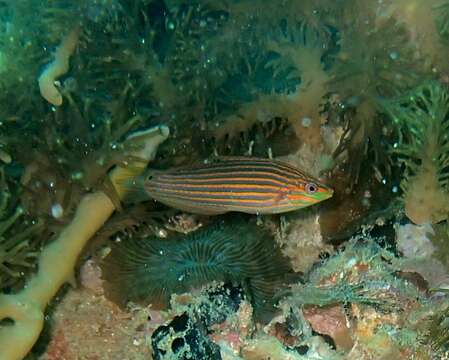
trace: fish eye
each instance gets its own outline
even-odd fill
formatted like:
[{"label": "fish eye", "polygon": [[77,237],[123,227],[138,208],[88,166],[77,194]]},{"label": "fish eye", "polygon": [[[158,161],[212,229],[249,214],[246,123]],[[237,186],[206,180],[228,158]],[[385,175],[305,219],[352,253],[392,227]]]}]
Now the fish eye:
[{"label": "fish eye", "polygon": [[318,186],[314,183],[308,183],[305,185],[305,189],[307,193],[311,194],[315,193],[318,189]]}]

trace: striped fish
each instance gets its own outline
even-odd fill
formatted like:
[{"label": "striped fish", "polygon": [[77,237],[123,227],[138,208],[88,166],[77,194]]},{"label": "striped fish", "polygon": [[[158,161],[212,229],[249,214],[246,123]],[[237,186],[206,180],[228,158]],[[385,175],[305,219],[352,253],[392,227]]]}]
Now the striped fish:
[{"label": "striped fish", "polygon": [[316,179],[289,164],[269,159],[247,158],[226,158],[217,162],[159,172],[149,171],[141,181],[133,181],[134,186],[142,186],[147,196],[164,204],[183,211],[205,215],[215,215],[233,211],[254,214],[271,214],[282,213],[306,207],[332,197],[333,190],[321,183]]}]

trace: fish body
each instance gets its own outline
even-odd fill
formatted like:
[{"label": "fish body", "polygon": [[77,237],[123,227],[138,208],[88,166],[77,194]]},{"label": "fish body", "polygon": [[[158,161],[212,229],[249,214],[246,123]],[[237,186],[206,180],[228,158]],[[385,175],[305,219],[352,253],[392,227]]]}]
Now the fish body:
[{"label": "fish body", "polygon": [[233,211],[254,214],[274,214],[287,212],[306,207],[330,198],[333,194],[333,190],[306,173],[288,164],[276,160],[252,158],[227,158],[216,162],[171,170],[162,172],[150,172],[146,174],[141,183],[147,196],[166,205],[188,212],[205,215],[215,215]]}]

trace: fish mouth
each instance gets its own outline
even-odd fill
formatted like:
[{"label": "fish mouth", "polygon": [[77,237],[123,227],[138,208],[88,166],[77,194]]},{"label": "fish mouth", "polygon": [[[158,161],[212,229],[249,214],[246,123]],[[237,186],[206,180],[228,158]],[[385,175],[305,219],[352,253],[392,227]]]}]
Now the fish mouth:
[{"label": "fish mouth", "polygon": [[320,191],[313,195],[315,196],[316,202],[320,202],[330,198],[333,197],[334,191],[334,190],[330,188],[326,188],[322,191]]}]

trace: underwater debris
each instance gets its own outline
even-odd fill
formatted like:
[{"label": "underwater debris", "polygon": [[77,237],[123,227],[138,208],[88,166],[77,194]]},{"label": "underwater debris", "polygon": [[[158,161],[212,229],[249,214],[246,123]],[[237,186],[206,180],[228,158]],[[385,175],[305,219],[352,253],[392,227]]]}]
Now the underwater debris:
[{"label": "underwater debris", "polygon": [[408,218],[417,224],[432,223],[437,223],[447,218],[449,210],[449,139],[448,135],[449,129],[449,93],[446,87],[437,82],[429,81],[397,99],[383,101],[383,107],[397,129],[397,139],[391,147],[391,153],[397,156],[398,160],[404,167],[404,175],[400,185],[404,193],[405,212]]},{"label": "underwater debris", "polygon": [[262,315],[266,311],[273,311],[272,296],[278,287],[282,286],[287,274],[291,272],[288,262],[276,247],[273,239],[263,230],[252,223],[238,222],[227,225],[221,221],[215,224],[191,233],[186,236],[164,239],[137,239],[133,238],[123,239],[118,243],[113,244],[111,253],[105,258],[102,267],[106,296],[115,302],[124,305],[130,300],[151,303],[157,307],[167,307],[171,293],[184,293],[213,281],[233,281],[243,286],[257,312]]}]

